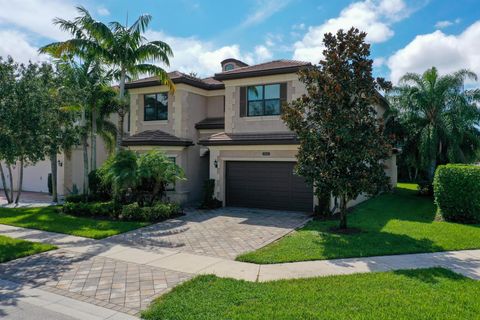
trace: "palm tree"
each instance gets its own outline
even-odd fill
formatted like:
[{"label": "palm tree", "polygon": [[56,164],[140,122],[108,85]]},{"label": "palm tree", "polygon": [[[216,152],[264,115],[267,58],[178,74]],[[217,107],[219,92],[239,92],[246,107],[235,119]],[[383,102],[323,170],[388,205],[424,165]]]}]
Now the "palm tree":
[{"label": "palm tree", "polygon": [[480,89],[464,90],[464,84],[467,79],[477,80],[477,75],[469,70],[460,70],[454,73],[440,76],[436,68],[432,67],[422,74],[408,73],[400,79],[400,86],[394,88],[393,94],[390,98],[398,112],[398,118],[405,129],[403,141],[407,147],[406,151],[410,150],[406,156],[412,164],[420,161],[421,168],[426,171],[428,180],[432,181],[437,164],[449,162],[467,162],[472,160],[480,145],[480,136],[478,128],[480,121],[480,112],[476,104],[480,101]]},{"label": "palm tree", "polygon": [[[118,22],[111,22],[107,25],[93,19],[89,12],[83,7],[76,7],[80,15],[72,20],[66,20],[58,18],[54,20],[55,24],[59,25],[61,29],[70,32],[74,38],[63,42],[52,43],[40,49],[40,52],[52,54],[57,57],[65,55],[76,56],[82,58],[93,56],[98,58],[111,67],[115,78],[119,80],[119,100],[125,99],[125,84],[128,79],[137,77],[141,74],[152,74],[158,77],[159,81],[173,90],[174,86],[165,70],[153,63],[161,63],[169,67],[169,58],[174,56],[169,45],[161,41],[148,41],[144,35],[152,18],[149,14],[142,15],[129,27],[128,22],[124,25]],[[119,113],[119,118],[116,150],[119,151],[123,135],[123,127],[124,115]]]}]

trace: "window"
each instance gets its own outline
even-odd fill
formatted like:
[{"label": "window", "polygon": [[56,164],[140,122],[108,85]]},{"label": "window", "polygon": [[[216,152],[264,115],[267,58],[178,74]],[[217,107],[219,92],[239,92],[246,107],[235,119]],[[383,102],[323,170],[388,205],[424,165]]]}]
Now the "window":
[{"label": "window", "polygon": [[227,63],[224,67],[224,71],[229,71],[234,69],[234,64],[230,63],[228,65]]},{"label": "window", "polygon": [[148,94],[144,95],[144,121],[167,120],[168,118],[168,93],[159,93],[155,94]]},{"label": "window", "polygon": [[247,92],[247,116],[261,116],[276,115],[280,115],[281,109],[280,88],[280,84],[273,84],[269,85],[262,85],[252,86],[248,87]]}]

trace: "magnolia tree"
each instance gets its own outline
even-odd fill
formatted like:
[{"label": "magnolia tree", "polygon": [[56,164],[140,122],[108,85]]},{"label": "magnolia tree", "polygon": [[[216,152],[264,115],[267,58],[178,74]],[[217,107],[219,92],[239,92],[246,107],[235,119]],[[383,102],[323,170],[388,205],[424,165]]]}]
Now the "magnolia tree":
[{"label": "magnolia tree", "polygon": [[366,33],[353,28],[346,32],[339,30],[336,35],[326,33],[323,42],[325,47],[323,60],[318,65],[307,68],[300,72],[300,79],[306,86],[307,94],[287,105],[282,116],[287,125],[298,135],[300,145],[296,171],[315,187],[316,196],[320,199],[328,199],[332,196],[338,198],[340,203],[340,229],[347,229],[346,209],[348,201],[355,199],[362,193],[375,194],[388,187],[388,179],[385,174],[383,160],[388,158],[391,147],[384,136],[382,123],[378,118],[375,108],[380,102],[380,96],[376,90],[390,88],[391,84],[381,79],[373,79],[372,74],[372,61],[369,57],[371,48],[365,41]]}]

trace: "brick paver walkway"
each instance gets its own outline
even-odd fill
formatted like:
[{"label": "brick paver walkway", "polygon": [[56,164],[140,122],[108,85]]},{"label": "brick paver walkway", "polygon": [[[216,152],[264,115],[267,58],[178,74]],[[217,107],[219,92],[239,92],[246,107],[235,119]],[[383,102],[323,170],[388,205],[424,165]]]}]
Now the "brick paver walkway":
[{"label": "brick paver walkway", "polygon": [[140,229],[109,238],[107,241],[111,241],[154,251],[159,248],[169,248],[177,251],[233,259],[240,254],[260,248],[282,237],[296,228],[306,223],[308,215],[296,212],[278,211],[238,208],[222,208],[215,210],[204,211],[196,210],[188,210],[186,215],[177,219],[173,219]]},{"label": "brick paver walkway", "polygon": [[40,288],[44,290],[111,309],[138,316],[139,310],[145,309],[152,300],[181,282],[189,278],[193,275],[175,271],[96,256],[83,255],[63,250],[58,250],[53,252],[49,252],[11,261],[0,265],[0,272],[1,278],[26,285]]}]

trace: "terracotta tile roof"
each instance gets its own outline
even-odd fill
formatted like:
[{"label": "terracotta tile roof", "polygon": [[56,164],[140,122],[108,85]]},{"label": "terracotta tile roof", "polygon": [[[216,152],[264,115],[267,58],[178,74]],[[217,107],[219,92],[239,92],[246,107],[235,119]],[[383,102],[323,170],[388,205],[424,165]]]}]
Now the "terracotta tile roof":
[{"label": "terracotta tile roof", "polygon": [[215,134],[205,139],[200,140],[199,144],[208,146],[209,145],[266,145],[295,144],[299,143],[296,136],[294,132],[277,132],[255,133],[227,133],[223,132],[221,133]]},{"label": "terracotta tile roof", "polygon": [[180,138],[160,130],[147,130],[131,136],[127,137],[122,140],[122,146],[153,146],[155,145],[160,146],[188,146],[193,145],[192,140]]},{"label": "terracotta tile roof", "polygon": [[311,65],[311,63],[303,61],[291,60],[276,60],[274,61],[268,62],[250,66],[247,66],[215,74],[215,79],[220,80],[233,79],[247,77],[259,76],[284,73],[297,72],[300,68]]},{"label": "terracotta tile roof", "polygon": [[[168,73],[170,78],[175,84],[179,83],[183,83],[187,84],[204,89],[208,90],[223,89],[224,85],[223,83],[213,78],[213,77],[202,79],[191,76],[178,71],[175,71]],[[157,77],[153,76],[151,77],[143,78],[129,82],[125,85],[127,89],[152,86],[160,85]]]},{"label": "terracotta tile roof", "polygon": [[195,128],[198,129],[224,129],[225,124],[225,120],[222,116],[221,118],[207,118],[195,124]]}]

